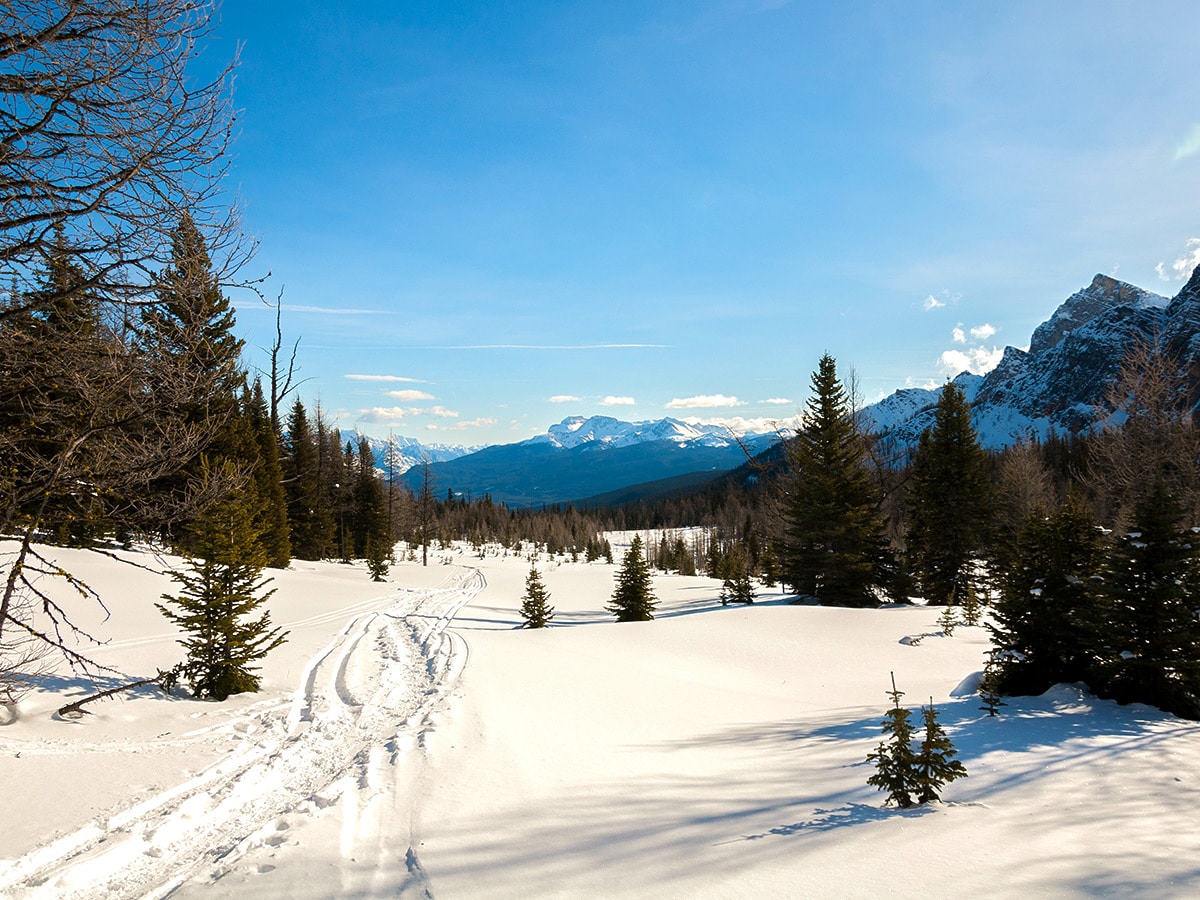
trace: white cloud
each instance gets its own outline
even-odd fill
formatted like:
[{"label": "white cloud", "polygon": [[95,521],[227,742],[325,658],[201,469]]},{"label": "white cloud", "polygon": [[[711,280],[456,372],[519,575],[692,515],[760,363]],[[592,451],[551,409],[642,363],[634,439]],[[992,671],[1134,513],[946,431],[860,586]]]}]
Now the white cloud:
[{"label": "white cloud", "polygon": [[667,409],[725,408],[734,407],[744,405],[737,397],[731,397],[722,394],[698,395],[686,398],[674,398],[665,405]]},{"label": "white cloud", "polygon": [[760,401],[761,404],[778,405],[796,405],[793,400],[786,398],[771,398]]},{"label": "white cloud", "polygon": [[970,333],[973,338],[980,341],[987,340],[996,334],[997,330],[995,327],[989,324],[983,324],[983,325],[971,328]]},{"label": "white cloud", "polygon": [[932,295],[927,296],[923,302],[923,308],[927,311],[945,307],[946,303],[938,300],[936,297]]},{"label": "white cloud", "polygon": [[575,403],[582,402],[581,398],[571,395],[554,395],[548,398],[548,402],[553,403]]},{"label": "white cloud", "polygon": [[[923,381],[919,381],[911,376],[906,378],[905,387],[912,388],[919,388],[929,390],[938,388],[941,383],[931,378]],[[889,391],[882,396],[890,395],[893,392]]]},{"label": "white cloud", "polygon": [[358,420],[367,422],[378,423],[397,422],[418,411],[401,407],[375,407],[368,409],[362,409],[358,411],[357,416]]},{"label": "white cloud", "polygon": [[966,343],[966,334],[962,327],[960,326],[954,328],[952,332],[952,337],[955,343]]},{"label": "white cloud", "polygon": [[1159,262],[1155,268],[1160,278],[1165,281],[1176,280],[1186,280],[1200,262],[1200,238],[1191,238],[1187,241],[1185,253],[1171,263],[1170,267],[1175,275],[1168,274],[1166,270],[1167,266],[1166,262]]},{"label": "white cloud", "polygon": [[419,390],[411,389],[388,391],[386,395],[399,400],[413,402],[411,401],[430,400],[434,399],[433,395],[427,393]]},{"label": "white cloud", "polygon": [[441,418],[457,418],[459,413],[437,406],[427,408],[421,407],[408,407],[395,406],[391,407],[376,407],[358,410],[356,418],[360,421],[384,424],[398,422],[408,418],[429,415]]},{"label": "white cloud", "polygon": [[631,406],[636,405],[635,399],[627,396],[610,396],[603,397],[601,404],[603,406]]},{"label": "white cloud", "polygon": [[420,379],[391,375],[361,374],[345,374],[343,377],[350,380],[388,382],[417,383],[427,383]]},{"label": "white cloud", "polygon": [[995,368],[1003,356],[1003,350],[995,347],[989,348],[980,346],[962,350],[954,349],[943,352],[940,357],[939,364],[947,374],[956,374],[967,371],[977,374],[985,374]]},{"label": "white cloud", "polygon": [[1200,152],[1200,124],[1194,124],[1189,131],[1183,140],[1177,145],[1174,156],[1175,162]]},{"label": "white cloud", "polygon": [[472,428],[489,427],[496,425],[498,420],[491,417],[481,417],[474,419],[456,423],[451,427],[456,430],[463,430]]}]

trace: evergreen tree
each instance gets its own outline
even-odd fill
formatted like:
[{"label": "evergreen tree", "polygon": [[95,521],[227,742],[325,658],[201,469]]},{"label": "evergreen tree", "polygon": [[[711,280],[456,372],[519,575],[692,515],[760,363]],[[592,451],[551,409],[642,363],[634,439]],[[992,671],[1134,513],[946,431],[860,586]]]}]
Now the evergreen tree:
[{"label": "evergreen tree", "polygon": [[285,569],[290,563],[291,553],[287,503],[279,454],[279,440],[271,422],[270,412],[260,380],[256,378],[251,388],[245,392],[243,399],[243,413],[254,439],[252,450],[255,458],[250,461],[254,486],[260,502],[258,518],[261,526],[261,541],[267,554],[268,566]]},{"label": "evergreen tree", "polygon": [[182,360],[190,370],[205,375],[206,392],[195,397],[187,412],[191,420],[199,422],[221,421],[234,411],[243,378],[240,366],[240,357],[244,342],[234,335],[235,318],[232,306],[218,284],[203,237],[189,215],[185,213],[173,235],[172,266],[163,274],[157,303],[144,308],[141,332],[141,341],[157,354]]},{"label": "evergreen tree", "polygon": [[728,573],[724,579],[720,595],[722,605],[726,605],[730,602],[745,604],[753,604],[756,596],[746,561],[742,554],[738,552],[733,552],[727,558],[727,569]]},{"label": "evergreen tree", "polygon": [[[381,480],[375,468],[373,453],[366,438],[360,437],[356,450],[351,450],[348,443],[347,461],[353,479],[351,521],[353,551],[356,558],[366,557],[368,544],[374,543],[386,548],[388,529],[386,501]],[[385,554],[390,554],[390,548],[385,549]]]},{"label": "evergreen tree", "polygon": [[902,808],[913,806],[913,796],[921,790],[916,766],[917,757],[912,748],[913,730],[910,711],[902,707],[899,701],[904,694],[895,687],[894,673],[892,679],[892,690],[887,692],[892,699],[893,707],[885,715],[882,725],[884,739],[873,753],[868,755],[867,761],[875,764],[876,772],[868,778],[868,784],[888,793],[887,800]]},{"label": "evergreen tree", "polygon": [[983,547],[988,515],[988,495],[990,487],[986,457],[970,421],[970,407],[958,385],[949,382],[942,390],[936,408],[934,424],[921,434],[913,459],[908,510],[910,522],[907,541],[912,563],[927,601],[933,604],[960,604],[964,601],[974,559]]},{"label": "evergreen tree", "polygon": [[922,709],[925,732],[915,763],[917,775],[917,803],[924,803],[940,799],[940,791],[945,784],[968,776],[962,763],[954,758],[958,752],[937,719],[937,714],[931,698],[929,706]]},{"label": "evergreen tree", "polygon": [[257,691],[260,683],[255,664],[286,639],[279,628],[271,626],[268,612],[251,619],[274,590],[260,593],[269,580],[260,577],[267,560],[253,512],[241,498],[229,495],[213,504],[188,527],[188,571],[171,575],[182,586],[178,596],[162,595],[174,610],[158,603],[160,611],[189,635],[179,641],[188,653],[180,671],[197,697],[222,700],[234,693]]},{"label": "evergreen tree", "polygon": [[[127,378],[132,354],[103,323],[99,298],[94,297],[60,230],[55,236],[55,254],[47,263],[42,289],[36,292],[31,305],[39,310],[19,309],[20,299],[8,298],[19,307],[3,322],[10,335],[32,349],[37,364],[18,368],[6,357],[2,363],[4,387],[0,391],[0,426],[19,446],[26,459],[5,461],[16,471],[56,468],[55,459],[70,451],[81,433],[102,432],[123,413],[114,410],[97,416],[84,395],[97,391],[105,393],[119,386],[123,375]],[[47,536],[56,543],[90,547],[107,529],[101,500],[90,477],[63,480],[49,489],[37,492],[21,511],[22,515],[36,514]],[[38,404],[54,411],[43,419],[29,413]]]},{"label": "evergreen tree", "polygon": [[1109,620],[1103,642],[1104,672],[1094,689],[1123,703],[1138,702],[1150,704],[1185,718],[1200,719],[1200,625],[1195,614],[1200,605],[1197,533],[1180,525],[1183,513],[1179,503],[1160,480],[1148,495],[1137,502],[1133,529],[1117,542],[1110,555],[1106,582]]},{"label": "evergreen tree", "polygon": [[1000,693],[1000,673],[998,655],[1000,651],[993,647],[986,655],[985,665],[978,689],[979,696],[984,705],[979,708],[987,712],[989,716],[995,716],[1000,706],[1008,705],[1001,700]]},{"label": "evergreen tree", "polygon": [[848,396],[837,376],[835,360],[826,353],[812,377],[813,392],[806,404],[803,427],[786,448],[792,472],[787,501],[783,569],[783,578],[799,594],[812,595],[827,603],[851,606],[870,606],[879,602],[875,590],[884,583],[885,542],[883,525],[878,510],[881,497],[864,465],[866,450]]},{"label": "evergreen tree", "polygon": [[[230,479],[231,489],[246,481],[258,458],[246,421],[239,421],[241,393],[246,381],[239,362],[244,342],[234,335],[235,319],[233,308],[219,286],[203,236],[186,212],[172,235],[172,263],[160,278],[157,302],[143,309],[136,340],[146,355],[168,361],[158,368],[168,372],[178,370],[193,372],[198,389],[179,405],[178,414],[182,422],[203,428],[209,436],[203,452],[156,487],[172,495],[180,506],[187,502],[192,487],[207,472],[225,471]],[[177,544],[189,539],[190,530],[178,524],[167,529],[165,536]],[[151,375],[145,388],[152,393],[161,389]],[[239,465],[223,466],[225,460],[233,460]]]},{"label": "evergreen tree", "polygon": [[1026,524],[1017,543],[1015,568],[1003,575],[999,600],[994,611],[994,624],[988,625],[998,649],[1004,651],[1000,683],[1003,693],[1037,695],[1059,682],[1091,681],[1095,673],[1095,630],[1101,618],[1103,550],[1103,536],[1086,506],[1071,494],[1051,517],[1035,517]]},{"label": "evergreen tree", "polygon": [[329,540],[332,524],[328,508],[322,495],[319,477],[317,443],[305,409],[301,401],[297,398],[287,419],[286,455],[283,462],[291,549],[297,558],[308,560],[319,560],[329,555]]},{"label": "evergreen tree", "polygon": [[390,555],[385,541],[375,537],[370,537],[367,543],[365,555],[369,572],[373,581],[378,582],[383,582],[388,574],[390,567]]},{"label": "evergreen tree", "polygon": [[615,614],[619,622],[652,620],[657,603],[653,593],[649,567],[643,555],[641,537],[635,534],[617,576],[617,583],[610,604],[606,606],[607,610]]},{"label": "evergreen tree", "polygon": [[526,583],[526,589],[522,598],[521,613],[524,620],[524,628],[542,628],[547,627],[554,614],[554,609],[548,604],[549,598],[536,567],[531,566]]}]

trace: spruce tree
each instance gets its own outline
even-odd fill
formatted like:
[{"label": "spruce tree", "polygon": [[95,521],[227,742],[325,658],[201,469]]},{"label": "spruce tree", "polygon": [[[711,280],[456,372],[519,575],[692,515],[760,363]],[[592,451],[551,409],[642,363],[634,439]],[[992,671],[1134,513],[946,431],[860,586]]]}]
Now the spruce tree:
[{"label": "spruce tree", "polygon": [[271,422],[270,412],[262,387],[260,379],[256,378],[252,386],[243,394],[243,413],[254,439],[250,450],[254,458],[248,461],[252,468],[252,478],[260,503],[258,518],[262,534],[261,541],[266,552],[269,566],[284,569],[290,564],[291,553],[287,503],[279,454],[279,439]]},{"label": "spruce tree", "polygon": [[610,604],[606,605],[607,610],[615,614],[619,622],[652,620],[657,602],[652,590],[651,575],[648,565],[643,555],[641,537],[635,535],[624,557],[622,566],[617,575],[617,583]]},{"label": "spruce tree", "polygon": [[812,394],[806,404],[803,425],[794,439],[785,445],[792,473],[788,485],[783,555],[783,579],[799,594],[814,596],[826,603],[850,606],[872,606],[879,601],[875,590],[883,584],[886,554],[884,528],[879,514],[880,494],[865,467],[866,448],[849,399],[837,375],[835,360],[825,353],[812,377]]},{"label": "spruce tree", "polygon": [[934,423],[921,434],[913,459],[908,504],[910,525],[907,537],[908,550],[926,600],[932,604],[960,604],[964,602],[974,560],[983,547],[988,515],[990,483],[986,457],[970,421],[970,407],[958,386],[950,382],[944,386],[938,400]]},{"label": "spruce tree", "polygon": [[727,573],[723,581],[720,597],[723,606],[731,602],[746,604],[753,604],[756,596],[754,586],[750,576],[745,558],[740,552],[735,551],[728,555],[726,565]]},{"label": "spruce tree", "polygon": [[531,566],[526,583],[526,590],[522,597],[521,614],[524,620],[523,628],[547,628],[554,615],[554,609],[549,604],[549,596],[541,580],[540,575],[535,566]]},{"label": "spruce tree", "polygon": [[989,717],[996,716],[999,707],[1007,705],[1000,697],[1000,670],[998,656],[1000,652],[997,648],[992,648],[986,655],[984,668],[978,689],[978,694],[983,705],[980,709],[988,713]]},{"label": "spruce tree", "polygon": [[384,582],[389,572],[391,560],[389,551],[386,545],[386,541],[376,537],[368,538],[365,554],[368,570],[374,582]]},{"label": "spruce tree", "polygon": [[160,612],[189,635],[179,641],[188,653],[180,671],[196,697],[222,700],[233,694],[257,691],[260,683],[255,664],[286,639],[281,629],[271,626],[269,612],[254,616],[273,591],[261,592],[269,580],[260,577],[268,557],[260,542],[260,527],[255,522],[254,512],[240,497],[228,496],[214,503],[188,527],[188,571],[171,574],[181,586],[178,596],[161,595],[169,605],[157,604]]},{"label": "spruce tree", "polygon": [[297,398],[286,420],[287,432],[283,465],[292,553],[298,558],[306,560],[320,560],[329,554],[329,542],[332,526],[328,508],[321,493],[318,465],[319,461],[316,440],[305,409],[301,401]]},{"label": "spruce tree", "polygon": [[[167,372],[177,370],[193,372],[198,389],[179,405],[178,415],[183,422],[204,429],[208,437],[203,455],[196,455],[188,464],[156,486],[182,506],[206,472],[227,472],[232,487],[245,480],[257,462],[256,442],[247,422],[242,421],[241,394],[246,381],[240,362],[244,342],[234,334],[235,316],[231,303],[221,290],[203,236],[186,211],[172,234],[172,264],[160,277],[157,302],[144,308],[137,329],[136,341],[145,355],[165,361],[155,368]],[[164,537],[180,546],[190,538],[186,523],[165,528]],[[161,390],[152,375],[145,387],[150,392]],[[223,466],[225,460],[235,461],[235,466]]]},{"label": "spruce tree", "polygon": [[888,793],[887,800],[902,808],[913,806],[913,796],[920,791],[916,766],[917,757],[912,748],[913,730],[910,711],[902,707],[899,701],[904,694],[895,687],[894,673],[892,679],[892,690],[887,692],[892,699],[893,706],[885,715],[882,725],[884,739],[873,753],[868,755],[867,761],[875,764],[876,772],[868,778],[867,783]]},{"label": "spruce tree", "polygon": [[1104,540],[1087,506],[1071,493],[1051,517],[1033,517],[1025,526],[1017,543],[1014,568],[1002,576],[1000,596],[994,610],[994,623],[989,625],[996,646],[1004,652],[999,685],[1003,693],[1037,695],[1059,682],[1092,681],[1095,673],[1096,628],[1102,616]]},{"label": "spruce tree", "polygon": [[1198,558],[1200,554],[1200,535],[1180,525],[1183,515],[1180,504],[1160,480],[1136,505],[1133,529],[1117,541],[1109,557],[1106,591],[1109,620],[1102,643],[1105,662],[1101,683],[1094,686],[1097,692],[1123,702],[1143,702],[1188,719],[1200,719],[1200,625],[1195,614],[1200,605]]},{"label": "spruce tree", "polygon": [[382,482],[375,468],[374,456],[366,437],[360,437],[357,448],[352,451],[348,447],[347,460],[353,482],[351,502],[351,537],[355,558],[366,557],[368,546],[373,543],[385,548],[384,553],[390,556],[391,548],[386,547],[388,530],[387,509]]},{"label": "spruce tree", "polygon": [[937,714],[931,698],[929,706],[922,709],[925,732],[915,763],[917,778],[917,803],[924,803],[940,799],[940,791],[945,784],[968,776],[962,763],[954,758],[958,752],[937,719]]}]

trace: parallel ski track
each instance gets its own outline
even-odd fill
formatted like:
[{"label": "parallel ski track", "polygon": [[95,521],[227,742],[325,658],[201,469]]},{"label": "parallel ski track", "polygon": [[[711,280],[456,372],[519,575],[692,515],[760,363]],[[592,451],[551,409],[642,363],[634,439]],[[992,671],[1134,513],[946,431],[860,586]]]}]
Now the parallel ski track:
[{"label": "parallel ski track", "polygon": [[[256,844],[253,836],[269,831],[270,822],[295,809],[321,807],[320,792],[341,778],[366,779],[373,748],[395,745],[396,735],[419,728],[466,665],[466,643],[447,632],[456,613],[487,585],[480,570],[462,567],[436,588],[419,592],[403,591],[390,608],[362,611],[349,620],[336,637],[309,662],[290,704],[271,703],[253,711],[256,724],[229,754],[184,783],[104,819],[100,819],[18,859],[0,863],[0,895],[20,897],[90,898],[165,897],[186,881],[197,876],[217,877]],[[312,617],[311,621],[337,621],[333,613]]]}]

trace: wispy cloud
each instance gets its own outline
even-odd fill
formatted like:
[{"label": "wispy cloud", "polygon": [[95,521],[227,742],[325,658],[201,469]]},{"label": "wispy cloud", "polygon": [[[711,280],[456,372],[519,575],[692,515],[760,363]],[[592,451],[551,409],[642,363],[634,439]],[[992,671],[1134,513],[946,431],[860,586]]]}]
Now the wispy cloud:
[{"label": "wispy cloud", "polygon": [[1174,158],[1176,162],[1200,152],[1200,124],[1194,124],[1185,137],[1176,147]]},{"label": "wispy cloud", "polygon": [[553,403],[575,403],[582,402],[581,398],[573,395],[554,395],[548,398],[548,402]]},{"label": "wispy cloud", "polygon": [[922,306],[925,311],[931,311],[947,307],[948,305],[955,304],[961,299],[961,295],[957,293],[947,290],[942,290],[936,294],[930,293],[922,302]]},{"label": "wispy cloud", "polygon": [[633,406],[637,404],[633,397],[623,396],[610,396],[603,397],[601,401],[601,406]]},{"label": "wispy cloud", "polygon": [[378,382],[422,383],[428,383],[420,379],[393,375],[379,374],[346,374],[342,377],[351,380]]},{"label": "wispy cloud", "polygon": [[409,402],[434,399],[434,396],[424,391],[413,389],[406,389],[402,390],[395,390],[386,392],[388,396],[403,401]]},{"label": "wispy cloud", "polygon": [[[1156,271],[1161,279],[1165,281],[1180,280],[1186,280],[1200,262],[1200,238],[1190,238],[1187,242],[1185,252],[1172,263],[1159,262],[1156,267]],[[1168,266],[1173,274],[1167,273]]]},{"label": "wispy cloud", "polygon": [[732,397],[720,394],[712,395],[698,395],[690,397],[673,399],[666,404],[666,408],[671,409],[729,408],[744,405],[737,397]]},{"label": "wispy cloud", "polygon": [[329,315],[386,315],[391,313],[387,310],[381,310],[346,308],[283,304],[281,308],[285,311]]},{"label": "wispy cloud", "polygon": [[642,343],[600,343],[596,344],[531,345],[527,344],[491,344],[469,345],[454,345],[441,347],[436,349],[451,351],[497,350],[570,351],[615,349],[669,349],[671,345]]},{"label": "wispy cloud", "polygon": [[460,431],[469,429],[490,427],[496,425],[498,420],[490,417],[482,417],[471,420],[466,420],[455,423],[449,426],[432,423],[425,426],[425,430],[430,431]]},{"label": "wispy cloud", "polygon": [[460,414],[440,406],[428,407],[411,407],[393,406],[391,407],[376,407],[358,410],[356,418],[360,421],[374,423],[394,423],[414,417],[427,416],[432,416],[440,418],[457,418]]},{"label": "wispy cloud", "polygon": [[759,401],[761,404],[772,405],[795,405],[795,403],[792,399],[786,398],[771,398]]}]

